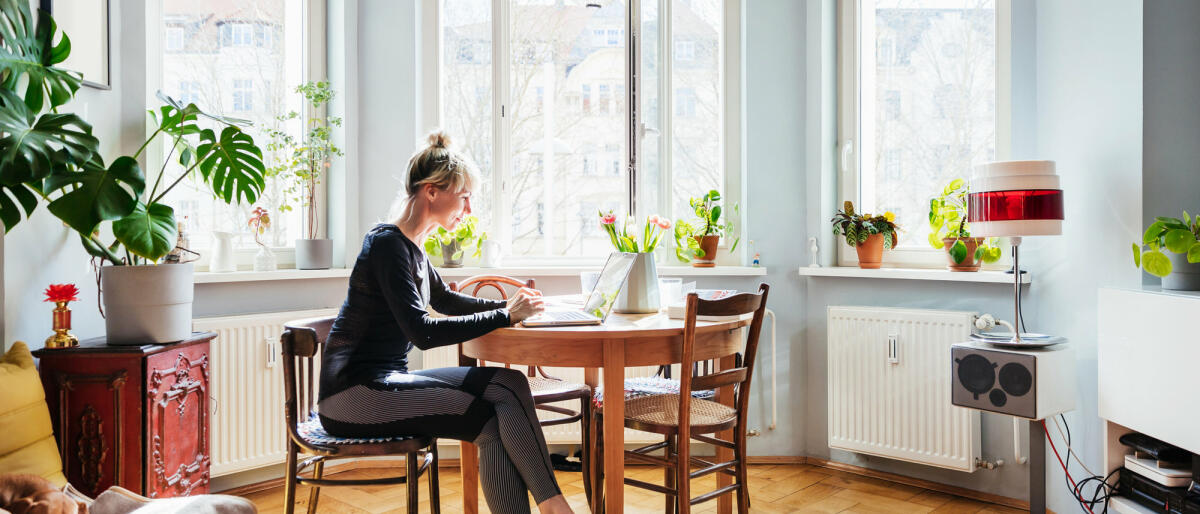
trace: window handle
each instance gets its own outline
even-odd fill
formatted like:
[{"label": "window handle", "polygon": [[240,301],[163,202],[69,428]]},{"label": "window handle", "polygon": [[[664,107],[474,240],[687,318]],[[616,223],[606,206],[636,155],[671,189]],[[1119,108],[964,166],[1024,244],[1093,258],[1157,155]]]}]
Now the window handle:
[{"label": "window handle", "polygon": [[842,144],[840,165],[842,173],[848,170],[849,158],[850,155],[853,151],[853,140],[847,139]]}]

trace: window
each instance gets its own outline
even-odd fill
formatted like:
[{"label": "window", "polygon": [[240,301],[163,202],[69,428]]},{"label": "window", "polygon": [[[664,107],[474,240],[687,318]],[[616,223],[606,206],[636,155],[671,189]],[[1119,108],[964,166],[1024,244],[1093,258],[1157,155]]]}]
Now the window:
[{"label": "window", "polygon": [[[855,201],[857,211],[873,213],[892,211],[903,229],[896,251],[885,253],[885,265],[944,265],[944,255],[928,246],[928,200],[953,178],[968,178],[973,164],[997,159],[997,149],[1005,149],[1008,98],[998,96],[1007,77],[1006,49],[1009,0],[915,0],[901,5],[893,0],[858,0],[841,4],[839,16],[842,30],[853,35],[853,49],[842,48],[842,91],[857,92],[838,95],[843,99],[839,109],[839,136],[845,160],[840,182],[842,198]],[[851,265],[857,257],[847,247],[839,250],[839,264]]]},{"label": "window", "polygon": [[682,62],[689,62],[695,60],[695,42],[688,40],[677,40],[675,43],[675,60]]},{"label": "window", "polygon": [[[437,35],[427,34],[426,41],[436,41],[438,82],[426,127],[442,126],[456,135],[479,166],[484,179],[472,203],[485,228],[519,259],[527,262],[569,258],[594,262],[611,252],[611,241],[597,228],[596,207],[622,213],[635,208],[639,220],[650,214],[689,218],[688,198],[718,188],[729,198],[739,198],[741,185],[726,178],[737,177],[738,149],[727,152],[726,118],[736,122],[739,114],[725,106],[725,98],[736,98],[738,59],[737,47],[725,48],[726,17],[740,14],[740,2],[727,0],[669,1],[670,10],[661,10],[668,0],[642,2],[640,64],[637,106],[628,106],[626,68],[630,53],[625,9],[617,3],[591,9],[583,2],[548,2],[544,0],[426,0],[426,5],[438,9]],[[644,127],[636,169],[630,169],[627,137],[631,107]],[[484,41],[475,57],[488,53],[491,61],[466,63],[455,57],[461,40],[469,36]],[[670,29],[672,25],[693,46],[677,57]],[[462,90],[485,87],[489,96],[479,101],[463,101]],[[531,170],[522,154],[543,155],[543,170]],[[669,66],[663,59],[680,62],[680,58],[692,60],[688,66]],[[671,108],[659,110],[660,101]]]},{"label": "window", "polygon": [[[162,19],[148,22],[159,27],[162,44],[149,49],[161,59],[161,73],[148,77],[148,90],[161,90],[185,103],[195,103],[205,112],[250,120],[254,124],[245,129],[264,151],[269,140],[265,128],[283,128],[297,135],[304,125],[302,121],[282,127],[275,117],[304,107],[303,99],[292,90],[306,80],[305,57],[308,47],[306,11],[325,6],[321,0],[294,1],[248,0],[231,4],[199,0],[161,0]],[[192,245],[203,254],[199,266],[205,267],[213,231],[228,231],[237,234],[234,240],[241,264],[247,268],[257,247],[245,221],[256,206],[266,208],[272,217],[272,227],[261,237],[270,247],[290,247],[302,234],[302,211],[292,197],[292,211],[280,210],[290,196],[286,192],[289,185],[280,177],[270,177],[256,205],[227,205],[213,198],[207,187],[185,179],[168,197],[179,222],[186,222]],[[168,177],[177,177],[182,171],[173,155],[167,166]],[[160,163],[169,155],[165,145],[147,157]],[[275,165],[279,156],[264,155],[267,167]],[[290,253],[279,253],[281,265],[291,260]],[[217,128],[211,121],[201,118],[201,127]],[[147,108],[156,109],[160,102],[152,99]],[[159,166],[151,165],[146,168],[157,170]]]}]

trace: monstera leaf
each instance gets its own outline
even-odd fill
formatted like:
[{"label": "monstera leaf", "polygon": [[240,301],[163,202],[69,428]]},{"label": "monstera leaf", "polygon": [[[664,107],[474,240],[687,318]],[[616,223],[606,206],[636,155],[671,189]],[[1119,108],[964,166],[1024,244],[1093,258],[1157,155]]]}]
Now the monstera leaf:
[{"label": "monstera leaf", "polygon": [[57,161],[81,164],[91,159],[98,149],[99,141],[92,134],[90,125],[74,114],[49,113],[38,116],[32,111],[11,91],[0,89],[0,138],[0,184],[7,186],[45,178],[50,175]]},{"label": "monstera leaf", "polygon": [[[43,11],[37,16],[36,26],[27,0],[0,0],[0,14],[4,19],[4,23],[0,23],[0,87],[15,92],[23,83],[25,87],[24,102],[33,113],[41,112],[45,106],[52,109],[68,102],[80,86],[81,77],[76,73],[52,67],[64,61],[70,53],[70,40],[64,32],[60,34],[51,16]],[[56,35],[61,35],[57,45],[52,44]]]},{"label": "monstera leaf", "polygon": [[13,200],[19,203],[26,216],[31,215],[38,204],[38,199],[35,191],[25,184],[0,185],[0,218],[3,222],[6,233],[16,226],[22,218],[21,210]]},{"label": "monstera leaf", "polygon": [[262,160],[262,152],[255,144],[251,136],[234,126],[227,126],[222,130],[219,140],[212,129],[204,129],[201,133],[201,143],[196,150],[199,169],[205,182],[209,184],[216,195],[227,203],[241,202],[254,203],[265,186],[265,167]]},{"label": "monstera leaf", "polygon": [[101,221],[122,219],[133,212],[139,197],[145,189],[145,176],[135,160],[128,156],[122,156],[106,168],[98,157],[87,163],[78,171],[56,173],[45,181],[44,192],[48,195],[59,190],[71,189],[49,203],[48,207],[51,212],[81,234],[91,234]]},{"label": "monstera leaf", "polygon": [[113,223],[113,232],[117,239],[121,243],[132,253],[153,262],[158,261],[174,248],[177,238],[176,224],[172,208],[163,204],[153,203],[148,206],[142,202],[138,202],[131,213]]}]

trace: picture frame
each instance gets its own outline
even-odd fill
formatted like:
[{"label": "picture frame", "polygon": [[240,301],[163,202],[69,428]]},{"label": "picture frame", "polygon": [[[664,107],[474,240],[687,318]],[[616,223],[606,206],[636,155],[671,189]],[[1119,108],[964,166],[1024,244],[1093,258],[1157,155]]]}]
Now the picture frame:
[{"label": "picture frame", "polygon": [[111,0],[39,0],[40,8],[53,16],[59,30],[70,37],[72,51],[69,57],[58,67],[81,73],[83,85],[101,90],[111,90],[111,50],[110,46],[111,8]]}]

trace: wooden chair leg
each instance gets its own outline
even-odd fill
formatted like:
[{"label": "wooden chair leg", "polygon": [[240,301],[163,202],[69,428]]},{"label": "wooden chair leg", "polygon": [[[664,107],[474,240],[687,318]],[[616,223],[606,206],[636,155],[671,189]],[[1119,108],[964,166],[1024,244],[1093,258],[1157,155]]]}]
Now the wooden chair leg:
[{"label": "wooden chair leg", "polygon": [[407,472],[405,481],[407,494],[408,508],[407,512],[410,514],[417,514],[418,510],[418,491],[419,487],[418,456],[417,452],[411,452],[406,455]]},{"label": "wooden chair leg", "polygon": [[[670,467],[664,467],[664,486],[669,489],[676,489],[675,470]],[[675,435],[665,435],[667,445],[665,451],[665,458],[670,460],[676,452],[675,439]],[[667,514],[673,514],[676,510],[676,498],[669,494],[665,496],[665,508],[664,512]]]},{"label": "wooden chair leg", "polygon": [[590,455],[591,437],[591,397],[581,398],[581,429],[582,437],[580,453],[582,474],[585,496],[588,502],[589,506],[593,504],[592,491],[592,472],[591,467],[592,459]]},{"label": "wooden chair leg", "polygon": [[[315,514],[317,511],[317,503],[318,503],[320,487],[315,485],[312,485],[310,493],[307,514]],[[315,463],[313,473],[313,478],[318,479],[322,478],[324,461],[322,460]]]},{"label": "wooden chair leg", "polygon": [[440,514],[439,466],[439,462],[436,438],[431,444],[428,451],[432,454],[432,460],[428,478],[429,482],[430,504],[432,514]]},{"label": "wooden chair leg", "polygon": [[596,514],[603,514],[605,502],[604,479],[604,472],[602,418],[594,410],[590,418],[591,430],[594,443],[590,451],[592,487],[592,496],[591,513]]},{"label": "wooden chair leg", "polygon": [[690,514],[690,501],[691,497],[690,488],[690,451],[686,450],[690,446],[682,442],[678,441],[678,434],[676,443],[677,453],[675,461],[675,466],[676,514]]},{"label": "wooden chair leg", "polygon": [[295,509],[295,499],[297,484],[296,480],[297,454],[297,450],[294,444],[289,440],[287,444],[285,487],[284,489],[285,499],[285,504],[284,509],[286,514],[293,514]]},{"label": "wooden chair leg", "polygon": [[734,456],[737,461],[736,470],[738,486],[737,492],[738,508],[739,514],[745,514],[749,512],[750,506],[750,496],[748,486],[748,466],[746,456],[746,435],[744,426],[738,426],[735,437],[735,451]]}]

